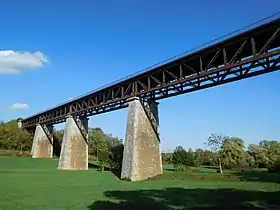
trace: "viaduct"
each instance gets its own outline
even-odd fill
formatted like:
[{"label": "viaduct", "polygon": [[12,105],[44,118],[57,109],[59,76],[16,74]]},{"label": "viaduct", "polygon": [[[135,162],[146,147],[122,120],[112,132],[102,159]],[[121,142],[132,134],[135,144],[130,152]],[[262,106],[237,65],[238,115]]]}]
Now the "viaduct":
[{"label": "viaduct", "polygon": [[181,57],[170,60],[116,82],[54,107],[24,119],[20,122],[23,129],[35,130],[31,154],[33,158],[51,158],[53,154],[53,137],[52,130],[54,124],[65,122],[64,134],[58,166],[59,170],[88,170],[88,117],[128,107],[128,112],[121,178],[132,181],[143,180],[163,173],[160,149],[160,140],[158,130],[158,100],[203,89],[279,70],[280,66],[280,18],[275,18],[250,27],[215,42],[189,52]]}]

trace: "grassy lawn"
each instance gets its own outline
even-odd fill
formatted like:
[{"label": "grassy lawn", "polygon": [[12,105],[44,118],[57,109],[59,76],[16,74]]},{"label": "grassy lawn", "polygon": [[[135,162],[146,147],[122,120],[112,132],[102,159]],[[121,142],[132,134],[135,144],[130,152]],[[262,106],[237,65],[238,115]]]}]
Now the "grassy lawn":
[{"label": "grassy lawn", "polygon": [[52,209],[94,209],[98,210],[103,209],[107,210],[114,209],[143,209],[147,210],[162,209],[268,209],[280,209],[280,176],[276,174],[270,174],[262,172],[241,172],[239,173],[227,172],[223,175],[217,174],[214,169],[199,168],[187,173],[175,173],[170,166],[166,167],[164,175],[149,180],[138,182],[130,182],[119,180],[115,175],[110,172],[106,171],[102,173],[93,168],[87,171],[57,171],[57,160],[51,160],[11,157],[0,157],[0,209]]}]

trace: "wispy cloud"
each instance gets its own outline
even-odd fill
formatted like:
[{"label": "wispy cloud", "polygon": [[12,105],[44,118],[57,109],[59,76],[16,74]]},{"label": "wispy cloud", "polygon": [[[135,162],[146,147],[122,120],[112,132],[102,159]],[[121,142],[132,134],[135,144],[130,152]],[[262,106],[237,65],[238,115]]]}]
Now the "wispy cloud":
[{"label": "wispy cloud", "polygon": [[15,51],[10,50],[6,50],[4,51],[0,51],[0,74],[18,74],[25,70],[32,69],[36,69],[44,67],[45,64],[50,62],[46,56],[42,53],[38,51],[33,53],[29,52]]},{"label": "wispy cloud", "polygon": [[11,109],[29,109],[30,108],[28,104],[18,103],[16,103],[8,107]]}]

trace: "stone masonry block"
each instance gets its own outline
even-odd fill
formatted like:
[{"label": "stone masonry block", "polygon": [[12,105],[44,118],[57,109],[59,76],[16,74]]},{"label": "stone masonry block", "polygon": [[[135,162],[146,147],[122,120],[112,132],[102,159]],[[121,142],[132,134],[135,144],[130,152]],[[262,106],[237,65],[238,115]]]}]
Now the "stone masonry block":
[{"label": "stone masonry block", "polygon": [[[87,134],[88,128],[88,119],[86,118],[75,119],[71,116],[69,116],[66,121],[64,132],[63,139],[60,156],[59,160],[58,169],[63,170],[88,170],[88,142],[87,144],[88,137],[86,133],[86,137],[84,133],[85,131]],[[83,130],[84,132],[81,131]]]},{"label": "stone masonry block", "polygon": [[121,178],[126,179],[131,181],[135,181],[147,179],[158,175],[163,173],[159,137],[157,129],[158,129],[158,108],[156,103],[150,100],[146,106],[153,115],[154,119],[156,119],[157,124],[155,128],[153,128],[150,118],[147,114],[142,103],[137,98],[130,102],[129,106],[127,122],[125,141]]},{"label": "stone masonry block", "polygon": [[52,136],[48,136],[42,125],[38,124],[36,127],[35,133],[34,135],[32,147],[31,152],[32,158],[52,158],[53,156],[53,142],[52,131],[53,127],[51,126],[44,126],[48,131],[51,135]]}]

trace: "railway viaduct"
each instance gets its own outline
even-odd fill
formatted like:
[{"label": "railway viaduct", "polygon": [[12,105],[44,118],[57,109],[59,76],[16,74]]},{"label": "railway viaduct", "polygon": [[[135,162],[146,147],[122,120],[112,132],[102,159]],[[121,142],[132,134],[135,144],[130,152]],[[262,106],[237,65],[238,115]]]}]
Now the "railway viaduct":
[{"label": "railway viaduct", "polygon": [[280,70],[280,18],[276,18],[251,26],[245,30],[236,32],[213,43],[208,44],[191,51],[184,55],[165,62],[96,90],[74,99],[29,117],[22,120],[21,125],[23,129],[35,129],[34,137],[31,154],[33,158],[51,158],[53,153],[53,139],[52,130],[54,124],[65,122],[65,127],[58,169],[63,170],[88,170],[88,164],[88,117],[111,111],[128,107],[128,114],[123,159],[121,178],[133,181],[143,180],[163,173],[160,149],[160,140],[158,130],[158,100],[203,89],[275,71]]}]

